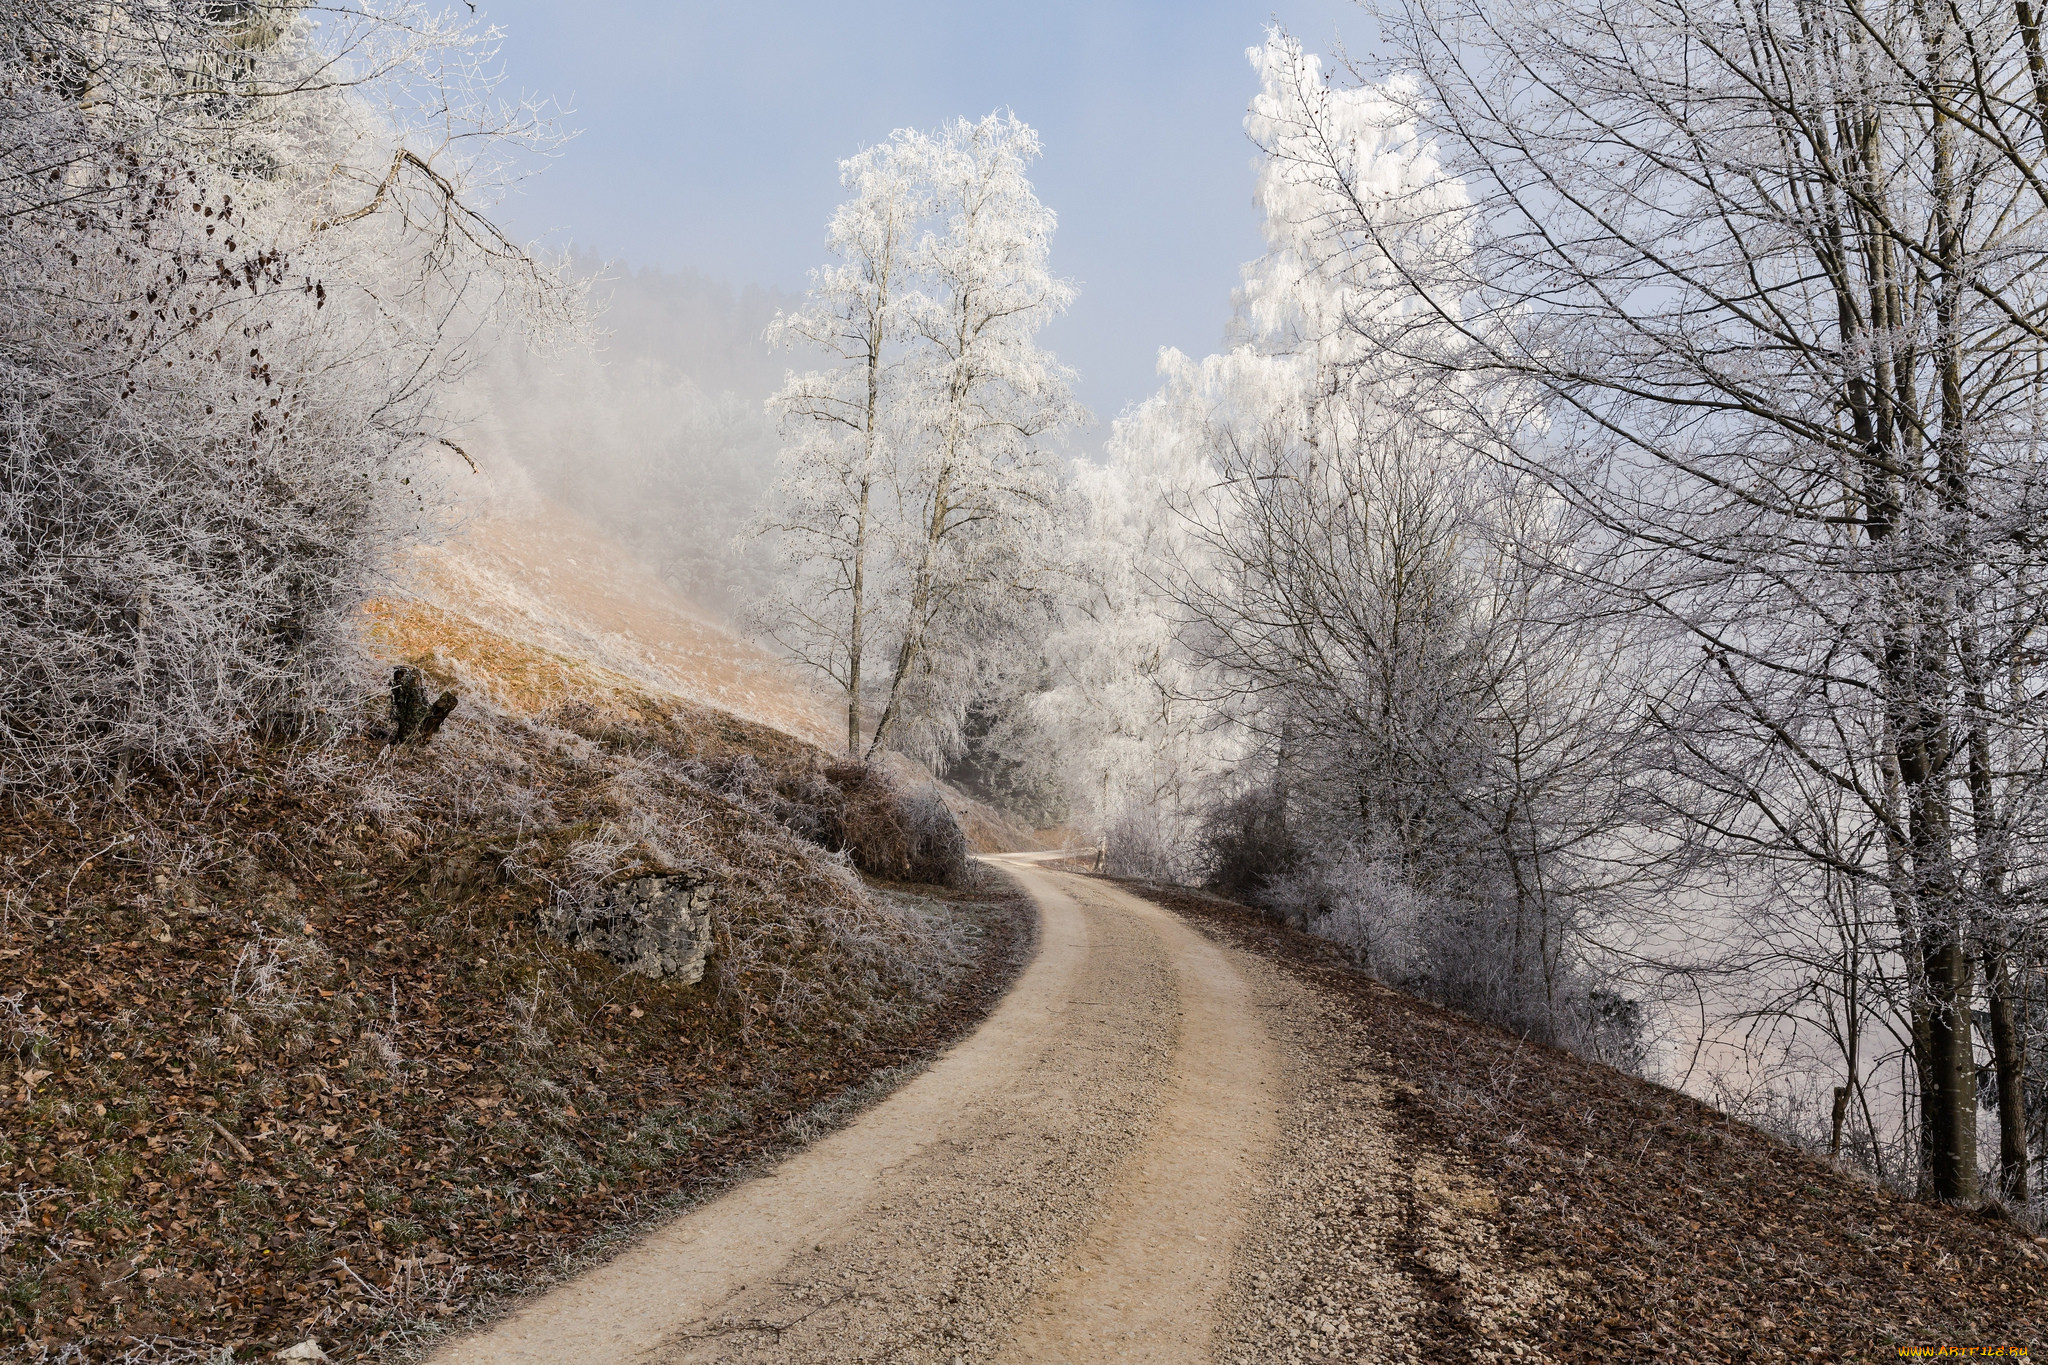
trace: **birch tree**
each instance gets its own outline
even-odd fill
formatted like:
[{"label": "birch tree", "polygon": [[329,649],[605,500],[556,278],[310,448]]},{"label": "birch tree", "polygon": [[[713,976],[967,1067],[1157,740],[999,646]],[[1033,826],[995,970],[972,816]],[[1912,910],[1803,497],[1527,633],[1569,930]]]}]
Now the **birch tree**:
[{"label": "birch tree", "polygon": [[908,360],[916,396],[895,472],[902,596],[890,625],[896,643],[868,752],[870,756],[917,716],[941,722],[927,752],[943,748],[957,729],[957,714],[943,715],[942,697],[962,706],[959,674],[947,675],[950,646],[971,642],[980,625],[1034,590],[1048,566],[1033,547],[1033,529],[1053,512],[1059,478],[1052,444],[1084,415],[1069,393],[1069,372],[1035,342],[1036,333],[1070,304],[1074,290],[1048,268],[1055,215],[1036,198],[1027,173],[1041,151],[1036,133],[1012,115],[992,114],[978,121],[959,120],[917,141],[937,227],[919,245],[918,272],[925,285],[910,313],[918,340]]},{"label": "birch tree", "polygon": [[834,368],[791,375],[771,402],[786,442],[763,525],[779,534],[790,579],[772,598],[767,617],[771,632],[798,659],[826,676],[844,695],[848,757],[862,756],[864,670],[890,565],[883,529],[893,437],[910,436],[905,404],[902,346],[918,277],[915,256],[929,192],[922,180],[924,140],[902,133],[841,163],[841,181],[852,193],[829,221],[826,245],[840,261],[815,271],[807,307],[777,319],[768,332],[770,342],[811,347],[832,357]]}]

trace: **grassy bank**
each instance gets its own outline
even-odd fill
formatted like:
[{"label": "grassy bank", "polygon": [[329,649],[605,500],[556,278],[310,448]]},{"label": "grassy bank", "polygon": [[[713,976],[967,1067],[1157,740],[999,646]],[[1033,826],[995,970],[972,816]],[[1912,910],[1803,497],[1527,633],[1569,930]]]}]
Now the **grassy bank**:
[{"label": "grassy bank", "polygon": [[[997,893],[868,884],[801,830],[821,757],[782,734],[621,689],[554,687],[523,715],[468,703],[429,746],[391,749],[360,727],[327,742],[253,746],[201,770],[136,779],[115,796],[13,807],[0,840],[0,1346],[21,1359],[251,1359],[311,1335],[336,1359],[390,1352],[555,1273],[621,1228],[702,1193],[817,1127],[977,1019],[1013,971],[1029,932],[1028,909]],[[553,899],[628,877],[682,870],[714,884],[716,951],[697,985],[642,978],[554,941],[538,928]]]},{"label": "grassy bank", "polygon": [[1489,1359],[1499,1346],[1486,1329],[1500,1284],[1466,1277],[1432,1252],[1424,1165],[1451,1168],[1498,1198],[1460,1213],[1484,1221],[1498,1276],[1539,1275],[1565,1286],[1518,1336],[1559,1363],[1663,1359],[1730,1362],[1898,1359],[1900,1346],[2029,1347],[2048,1337],[2048,1248],[2007,1221],[1901,1197],[1673,1091],[1403,995],[1352,969],[1337,946],[1202,892],[1129,884],[1222,941],[1266,957],[1355,1016],[1372,1045],[1350,1060],[1386,1095],[1414,1188],[1405,1190],[1408,1234],[1391,1251],[1430,1296],[1429,1321],[1414,1324],[1426,1361]]}]

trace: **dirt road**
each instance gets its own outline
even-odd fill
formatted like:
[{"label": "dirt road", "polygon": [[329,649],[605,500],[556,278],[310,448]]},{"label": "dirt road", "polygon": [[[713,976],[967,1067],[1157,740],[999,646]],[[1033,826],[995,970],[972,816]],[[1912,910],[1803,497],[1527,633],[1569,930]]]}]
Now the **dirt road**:
[{"label": "dirt road", "polygon": [[[1165,892],[1174,914],[1108,884],[1006,860],[1044,914],[1040,953],[979,1031],[854,1124],[433,1359],[453,1363],[907,1362],[1450,1365],[1475,1361],[1584,1362],[1681,1354],[1725,1363],[1861,1357],[1925,1339],[2026,1339],[2044,1301],[2039,1254],[2006,1226],[1903,1200],[1669,1092],[1411,1000],[1351,972],[1327,945],[1201,897]],[[1903,1270],[1891,1247],[1922,1247],[1933,1269]],[[1815,1198],[1831,1217],[1796,1222],[1785,1213]],[[1947,1267],[1986,1266],[1966,1296]]]},{"label": "dirt road", "polygon": [[438,1365],[820,1361],[1188,1362],[1208,1359],[1258,1180],[1277,1140],[1287,1072],[1251,1001],[1243,962],[1164,911],[1104,883],[1035,867],[1026,859],[1000,859],[1029,891],[1043,913],[1039,951],[1009,996],[975,1034],[878,1107],[775,1169],[657,1231],[609,1262],[533,1301],[487,1330],[450,1343],[431,1358]]}]

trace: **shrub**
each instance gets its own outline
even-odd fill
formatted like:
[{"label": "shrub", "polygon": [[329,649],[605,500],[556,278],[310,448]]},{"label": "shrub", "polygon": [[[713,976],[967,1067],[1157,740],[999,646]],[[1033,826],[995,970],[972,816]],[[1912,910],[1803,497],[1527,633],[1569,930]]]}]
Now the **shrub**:
[{"label": "shrub", "polygon": [[884,879],[940,885],[959,885],[967,879],[969,863],[965,837],[953,815],[932,784],[907,792],[884,771],[871,765],[839,764],[824,768],[823,776],[842,797],[832,845],[847,852],[862,871]]},{"label": "shrub", "polygon": [[1199,856],[1204,864],[1204,884],[1222,895],[1243,900],[1257,900],[1273,883],[1296,874],[1302,861],[1287,824],[1284,797],[1271,786],[1260,785],[1217,803],[1206,813],[1198,833]]},{"label": "shrub", "polygon": [[964,885],[971,872],[965,835],[933,783],[909,789],[878,766],[855,763],[818,764],[814,761],[794,760],[765,765],[748,753],[693,762],[691,774],[717,793],[767,817],[811,843],[846,856],[862,873],[888,880],[950,886]]},{"label": "shrub", "polygon": [[[169,761],[252,724],[289,722],[337,694],[340,652],[376,557],[390,540],[404,438],[374,412],[387,390],[347,358],[349,324],[326,312],[324,286],[301,288],[307,264],[264,243],[232,193],[171,159],[134,170],[119,211],[31,210],[0,232],[0,256],[13,287],[0,287],[0,782],[41,785],[135,761]],[[26,287],[39,264],[56,252],[77,263],[62,291]]]},{"label": "shrub", "polygon": [[456,362],[455,332],[489,301],[465,296],[525,259],[488,241],[484,223],[460,206],[465,156],[454,155],[421,186],[404,182],[392,143],[404,133],[345,87],[404,68],[442,83],[454,135],[463,35],[397,12],[352,17],[350,32],[379,56],[357,76],[318,75],[311,26],[293,21],[290,9],[170,4],[155,0],[51,0],[0,12],[0,787],[38,789],[178,760],[252,727],[294,730],[351,686],[358,607],[391,548],[419,531],[426,505],[419,451],[435,445],[437,386]]},{"label": "shrub", "polygon": [[1516,923],[1513,896],[1476,868],[1436,886],[1420,886],[1388,851],[1353,847],[1332,856],[1296,858],[1290,871],[1267,878],[1247,900],[1286,921],[1343,946],[1356,964],[1388,985],[1515,1032],[1630,1071],[1640,1072],[1647,1061],[1646,1018],[1641,1002],[1619,994],[1578,957],[1555,946],[1547,959],[1537,925]]}]

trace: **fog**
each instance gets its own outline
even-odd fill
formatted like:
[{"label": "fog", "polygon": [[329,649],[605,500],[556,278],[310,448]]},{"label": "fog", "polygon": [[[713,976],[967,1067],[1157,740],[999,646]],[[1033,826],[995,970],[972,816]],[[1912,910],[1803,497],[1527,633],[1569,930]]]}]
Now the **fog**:
[{"label": "fog", "polygon": [[541,496],[575,510],[614,535],[693,603],[730,621],[739,615],[749,594],[747,576],[760,558],[736,543],[773,471],[777,437],[763,404],[792,360],[763,343],[763,328],[795,298],[755,286],[737,286],[694,271],[641,270],[586,254],[575,262],[575,275],[588,283],[597,333],[592,342],[539,353],[517,345],[492,345],[468,380],[467,406],[474,415],[475,453],[485,462],[515,463]]}]

